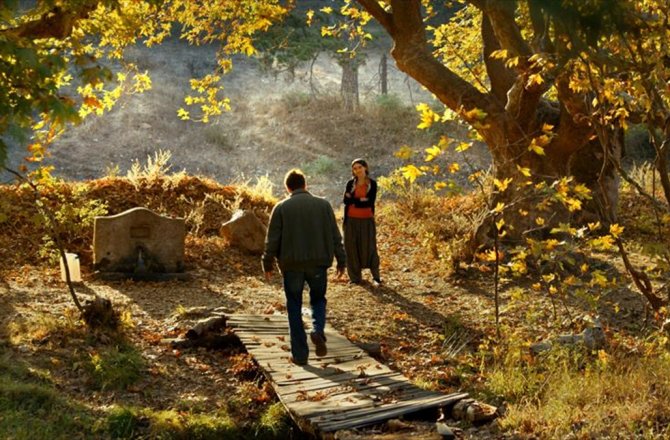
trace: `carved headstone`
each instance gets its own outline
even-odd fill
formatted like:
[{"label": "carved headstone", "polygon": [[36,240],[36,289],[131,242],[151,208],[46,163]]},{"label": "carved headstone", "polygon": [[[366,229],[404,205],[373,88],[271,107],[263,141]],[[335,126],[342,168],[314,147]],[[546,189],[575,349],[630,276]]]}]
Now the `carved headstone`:
[{"label": "carved headstone", "polygon": [[181,218],[171,218],[159,215],[146,208],[138,207],[113,216],[96,217],[94,224],[94,267],[101,272],[138,273],[169,273],[184,272],[185,221]]},{"label": "carved headstone", "polygon": [[223,224],[220,230],[220,235],[226,238],[234,245],[253,253],[262,253],[264,249],[264,244],[266,232],[266,228],[260,220],[251,212],[237,210],[229,221]]}]

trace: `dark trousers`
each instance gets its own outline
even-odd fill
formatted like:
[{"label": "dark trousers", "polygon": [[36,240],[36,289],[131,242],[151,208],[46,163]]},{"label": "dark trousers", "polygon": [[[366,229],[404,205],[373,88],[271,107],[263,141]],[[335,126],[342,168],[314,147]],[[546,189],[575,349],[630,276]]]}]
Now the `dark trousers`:
[{"label": "dark trousers", "polygon": [[309,286],[310,304],[312,311],[312,332],[323,334],[325,326],[326,314],[327,267],[320,267],[303,271],[283,271],[283,280],[288,317],[291,343],[291,351],[293,358],[300,361],[308,359],[309,349],[302,320],[302,299],[305,282]]}]

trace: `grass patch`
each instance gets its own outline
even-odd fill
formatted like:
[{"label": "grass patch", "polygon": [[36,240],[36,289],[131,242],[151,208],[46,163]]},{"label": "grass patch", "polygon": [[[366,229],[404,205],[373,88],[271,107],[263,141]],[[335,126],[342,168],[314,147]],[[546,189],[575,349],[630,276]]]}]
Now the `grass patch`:
[{"label": "grass patch", "polygon": [[208,124],[204,127],[203,132],[204,136],[207,142],[216,146],[224,151],[230,151],[233,149],[233,145],[227,135],[225,130],[221,126],[214,124]]},{"label": "grass patch", "polygon": [[15,359],[5,356],[0,361],[0,438],[7,439],[66,439],[73,438],[74,432],[81,437],[93,437],[92,426],[95,417],[82,406],[72,403],[60,393],[47,381],[31,372],[27,365],[19,362]]},{"label": "grass patch", "polygon": [[502,396],[512,403],[506,416],[500,421],[502,429],[547,438],[562,438],[574,434],[579,438],[618,438],[622,435],[638,438],[665,438],[670,432],[667,415],[670,410],[670,357],[666,354],[659,357],[645,357],[617,355],[610,356],[601,351],[596,357],[575,350],[558,348],[533,362],[520,361],[504,363],[487,373],[489,391]]},{"label": "grass patch", "polygon": [[144,360],[139,352],[137,352],[133,347],[126,346],[106,348],[89,354],[89,362],[86,363],[86,368],[94,386],[102,390],[113,389],[122,390],[135,383],[140,379],[145,368]]},{"label": "grass patch", "polygon": [[224,439],[228,440],[261,439],[280,439],[291,438],[290,431],[292,427],[291,423],[281,404],[277,403],[268,407],[260,419],[254,423],[238,424],[223,410],[213,413],[201,413],[193,411],[179,410],[167,410],[157,411],[132,407],[115,407],[110,410],[104,425],[98,427],[106,432],[113,438],[139,438],[213,440]]}]

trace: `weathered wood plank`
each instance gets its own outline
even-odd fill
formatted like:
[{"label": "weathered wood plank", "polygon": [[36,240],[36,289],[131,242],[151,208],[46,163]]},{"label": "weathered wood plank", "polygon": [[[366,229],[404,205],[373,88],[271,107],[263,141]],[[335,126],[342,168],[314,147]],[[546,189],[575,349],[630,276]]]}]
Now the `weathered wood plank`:
[{"label": "weathered wood plank", "polygon": [[366,426],[380,421],[390,419],[405,414],[433,407],[437,407],[450,405],[466,397],[466,393],[447,395],[441,398],[426,399],[411,404],[403,402],[400,404],[391,404],[382,411],[372,412],[368,412],[356,417],[351,417],[351,414],[347,414],[347,418],[337,421],[333,420],[323,423],[319,423],[314,420],[311,421],[317,424],[322,432],[331,432],[343,429]]},{"label": "weathered wood plank", "polygon": [[228,325],[240,339],[274,387],[280,400],[299,426],[309,426],[313,432],[326,432],[366,425],[422,409],[447,405],[463,398],[466,394],[447,395],[418,388],[403,375],[367,355],[364,351],[330,328],[326,329],[328,354],[320,359],[315,357],[314,348],[308,338],[310,349],[309,365],[302,366],[290,363],[290,341],[286,315],[232,315],[227,317]]}]

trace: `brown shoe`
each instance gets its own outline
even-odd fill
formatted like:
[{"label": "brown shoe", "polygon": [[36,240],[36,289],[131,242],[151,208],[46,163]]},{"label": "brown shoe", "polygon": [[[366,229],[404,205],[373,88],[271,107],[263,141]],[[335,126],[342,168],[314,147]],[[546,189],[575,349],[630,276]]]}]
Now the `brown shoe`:
[{"label": "brown shoe", "polygon": [[319,333],[311,333],[310,336],[312,342],[316,347],[315,353],[317,357],[323,357],[327,355],[327,351],[326,340],[325,336]]}]

